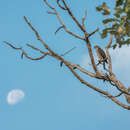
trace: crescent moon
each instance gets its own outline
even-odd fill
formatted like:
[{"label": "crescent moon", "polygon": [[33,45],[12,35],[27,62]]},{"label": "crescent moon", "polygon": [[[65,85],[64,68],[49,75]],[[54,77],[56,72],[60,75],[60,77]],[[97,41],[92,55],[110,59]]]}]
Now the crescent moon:
[{"label": "crescent moon", "polygon": [[11,105],[16,104],[21,101],[24,97],[25,96],[24,91],[23,91],[19,89],[13,89],[15,90],[11,90],[8,94],[7,99],[7,103],[9,104],[13,104]]}]

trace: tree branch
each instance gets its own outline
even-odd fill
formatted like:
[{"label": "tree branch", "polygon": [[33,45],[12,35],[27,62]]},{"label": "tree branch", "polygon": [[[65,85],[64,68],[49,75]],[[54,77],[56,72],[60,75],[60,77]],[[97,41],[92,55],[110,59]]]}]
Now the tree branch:
[{"label": "tree branch", "polygon": [[84,80],[69,66],[66,64],[66,61],[65,63],[66,65],[76,78],[83,84],[96,91],[99,93],[100,93],[107,96],[109,98],[114,102],[119,105],[126,109],[130,110],[130,106],[128,106],[120,102],[116,99],[114,99],[116,98],[112,96],[112,95],[107,92],[95,87]]},{"label": "tree branch", "polygon": [[86,31],[86,30],[79,22],[73,14],[69,8],[64,0],[62,0],[63,3],[68,13],[72,18],[77,25],[84,33],[86,37],[89,35]]},{"label": "tree branch", "polygon": [[[25,21],[32,30],[35,33],[36,37],[45,48],[48,51],[46,52],[32,45],[28,44],[25,44],[29,47],[41,53],[43,55],[37,58],[33,58],[29,56],[28,55],[23,49],[22,47],[17,48],[17,47],[6,41],[3,42],[12,48],[12,49],[19,50],[22,52],[21,57],[22,59],[24,55],[27,59],[34,60],[39,60],[43,59],[47,55],[52,57],[60,62],[61,67],[64,62],[65,65],[71,72],[81,83],[97,92],[102,94],[107,97],[120,106],[126,109],[130,110],[130,106],[124,104],[118,100],[116,98],[122,95],[123,94],[125,95],[126,99],[129,103],[130,100],[127,98],[130,97],[130,94],[128,90],[115,76],[112,71],[112,66],[111,57],[108,50],[110,47],[112,43],[112,36],[111,34],[110,41],[106,47],[106,51],[108,59],[108,67],[109,75],[106,75],[99,71],[95,63],[95,62],[92,50],[91,44],[89,40],[89,37],[95,34],[98,30],[98,28],[89,34],[86,30],[84,23],[86,18],[86,13],[82,20],[82,21],[81,25],[80,23],[73,14],[68,6],[65,1],[66,0],[62,0],[63,4],[63,7],[60,3],[60,0],[57,0],[56,2],[59,7],[63,10],[67,12],[68,12],[69,15],[84,34],[84,37],[79,36],[69,31],[62,21],[56,9],[47,2],[47,0],[43,0],[45,3],[53,12],[49,12],[49,14],[55,14],[57,17],[61,25],[56,31],[55,34],[61,29],[63,28],[67,33],[75,37],[84,41],[85,41],[88,51],[91,61],[92,66],[94,71],[94,73],[90,72],[76,64],[72,64],[72,63],[64,59],[63,56],[64,56],[72,51],[75,48],[73,48],[70,50],[61,55],[58,54],[53,51],[44,41],[40,36],[38,32],[34,27],[28,20],[24,15],[24,19]],[[112,95],[108,92],[96,87],[93,85],[84,80],[78,73],[80,72],[96,79],[103,79],[103,80],[108,82],[112,85],[115,86],[120,93],[118,95],[114,96]],[[76,69],[76,70],[74,69],[75,67]]]},{"label": "tree branch", "polygon": [[99,31],[99,28],[97,28],[97,29],[90,33],[88,37],[92,36],[93,35],[98,31]]},{"label": "tree branch", "polygon": [[[76,38],[83,40],[84,40],[86,39],[82,37],[77,35],[72,32],[68,30],[64,23],[62,21],[58,13],[55,8],[52,7],[47,1],[48,0],[43,0],[48,7],[54,11],[54,13],[57,17],[60,23],[63,27],[66,32],[71,35],[75,37]],[[59,30],[58,29],[58,31],[59,31]]]},{"label": "tree branch", "polygon": [[21,50],[23,48],[19,47],[19,48],[14,46],[10,43],[6,41],[2,41],[13,49],[17,50]]},{"label": "tree branch", "polygon": [[57,3],[60,8],[64,10],[68,10],[66,8],[61,5],[59,1],[61,0],[57,0]]},{"label": "tree branch", "polygon": [[112,70],[112,64],[110,55],[108,50],[110,47],[112,43],[112,35],[111,33],[110,40],[110,41],[106,47],[106,52],[108,60],[108,70],[110,75],[112,76],[113,75]]},{"label": "tree branch", "polygon": [[69,53],[77,47],[73,47],[73,48],[62,54],[61,56],[64,56]]},{"label": "tree branch", "polygon": [[[42,52],[43,55],[37,58],[33,58],[27,55],[27,54],[23,49],[22,47],[18,48],[13,45],[10,43],[6,41],[4,41],[4,43],[11,47],[13,49],[22,51],[21,58],[23,58],[23,56],[24,56],[29,59],[32,60],[40,60],[44,58],[45,56],[49,55],[49,53],[45,53],[44,51],[44,53]],[[34,48],[33,47],[33,49],[34,49]],[[36,49],[36,48],[35,47],[35,49]]]},{"label": "tree branch", "polygon": [[85,9],[84,16],[82,19],[82,25],[85,29],[85,21],[87,17],[87,11]]},{"label": "tree branch", "polygon": [[60,29],[64,28],[64,26],[60,26],[56,31],[55,34],[56,36],[56,34]]}]

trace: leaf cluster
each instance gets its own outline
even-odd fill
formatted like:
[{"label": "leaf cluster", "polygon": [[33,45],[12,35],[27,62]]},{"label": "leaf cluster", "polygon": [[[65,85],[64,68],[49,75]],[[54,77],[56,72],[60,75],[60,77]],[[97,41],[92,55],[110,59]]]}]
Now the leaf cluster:
[{"label": "leaf cluster", "polygon": [[122,47],[122,45],[127,45],[125,44],[129,45],[130,43],[130,30],[129,32],[130,28],[130,0],[116,0],[114,11],[114,12],[113,14],[109,6],[104,2],[100,5],[97,7],[96,8],[97,11],[102,13],[103,16],[107,15],[107,19],[105,16],[105,19],[101,21],[104,25],[104,27],[101,33],[100,34],[102,38],[106,38],[108,34],[113,34],[114,38],[115,36],[116,42],[117,43],[114,43],[112,47],[114,48],[118,47],[116,46]]}]

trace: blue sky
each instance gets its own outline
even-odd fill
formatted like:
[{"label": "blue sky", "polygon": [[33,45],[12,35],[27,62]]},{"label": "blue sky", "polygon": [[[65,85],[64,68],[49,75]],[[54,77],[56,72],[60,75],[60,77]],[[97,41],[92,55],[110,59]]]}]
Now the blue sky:
[{"label": "blue sky", "polygon": [[[105,130],[116,129],[120,130],[129,128],[130,116],[130,111],[125,110],[113,103],[108,99],[103,98],[103,97],[90,89],[82,85],[69,71],[65,66],[60,69],[59,62],[51,58],[46,58],[40,61],[31,61],[25,58],[21,61],[20,57],[20,53],[3,44],[2,41],[6,40],[11,42],[18,46],[23,46],[26,51],[28,51],[31,56],[39,55],[25,47],[25,43],[30,43],[38,47],[42,47],[36,39],[35,35],[25,22],[23,18],[24,15],[28,17],[31,22],[39,32],[43,39],[53,49],[60,54],[75,46],[78,47],[64,58],[84,66],[89,63],[89,60],[86,47],[83,42],[72,37],[67,34],[61,29],[55,37],[54,33],[60,25],[55,16],[45,13],[49,10],[45,5],[42,0],[24,0],[20,1],[16,0],[3,0],[0,5],[0,14],[1,18],[0,23],[0,60],[1,58],[0,67],[0,84],[0,129],[3,130],[65,130],[98,130],[96,129]],[[95,6],[103,2],[103,0],[71,0],[70,5],[76,17],[81,20],[85,9],[87,9],[87,30],[90,32],[98,27],[102,27],[101,23],[102,17],[100,14],[95,11]],[[126,58],[130,55],[129,48],[123,47],[121,51],[117,50],[114,52],[111,50],[113,62],[113,69],[117,76],[125,85],[129,86],[129,69],[130,63]],[[14,89],[19,89],[24,90],[25,96],[23,100],[15,105],[9,105],[6,99],[9,91]],[[80,34],[79,30],[72,21],[66,14],[58,9],[63,17],[64,21],[68,27],[78,34]],[[91,37],[92,46],[97,44],[104,47],[108,41],[108,39],[102,40],[98,33]],[[101,88],[109,87],[109,85],[100,81],[94,81],[86,77],[85,77],[89,82]],[[114,6],[114,0],[107,0],[108,4],[112,7]]]}]

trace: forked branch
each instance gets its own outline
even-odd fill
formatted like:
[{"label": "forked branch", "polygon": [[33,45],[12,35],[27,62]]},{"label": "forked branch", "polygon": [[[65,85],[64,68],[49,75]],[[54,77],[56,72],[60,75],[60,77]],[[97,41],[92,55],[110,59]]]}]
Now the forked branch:
[{"label": "forked branch", "polygon": [[[44,58],[45,56],[50,55],[49,53],[41,51],[42,50],[39,50],[42,54],[43,55],[37,58],[33,58],[29,56],[28,55],[24,50],[22,47],[18,47],[20,48],[16,47],[10,43],[6,41],[3,42],[12,48],[12,49],[19,50],[22,52],[21,55],[22,60],[24,55],[27,59],[34,60],[40,60]],[[38,50],[38,48],[36,48],[28,44],[28,46],[32,47],[33,49]]]},{"label": "forked branch", "polygon": [[[49,14],[53,14],[56,15],[56,16],[59,21],[61,25],[56,31],[55,34],[61,29],[64,29],[66,32],[74,37],[79,39],[85,42],[91,61],[92,67],[94,71],[93,73],[89,71],[77,64],[74,64],[68,61],[64,58],[65,55],[71,52],[74,48],[71,49],[62,54],[63,55],[58,54],[51,49],[48,45],[40,36],[38,32],[25,16],[24,17],[25,22],[26,22],[33,32],[35,33],[36,37],[44,47],[47,51],[47,52],[44,51],[30,44],[25,44],[32,49],[41,53],[42,55],[41,57],[35,58],[30,57],[24,50],[22,47],[17,48],[17,47],[6,41],[3,42],[5,43],[13,49],[18,50],[19,50],[22,52],[21,57],[25,56],[27,58],[31,60],[40,60],[47,56],[53,57],[55,59],[59,61],[61,66],[64,64],[72,73],[81,83],[99,93],[102,94],[107,97],[120,106],[126,109],[130,110],[130,106],[126,105],[120,101],[116,99],[118,97],[122,95],[126,95],[127,96],[127,100],[130,101],[128,98],[130,98],[130,96],[129,92],[125,86],[117,79],[112,71],[112,64],[111,57],[108,50],[110,47],[112,43],[112,36],[111,34],[110,41],[106,47],[106,51],[108,59],[108,68],[109,74],[105,74],[101,72],[100,71],[97,67],[95,63],[95,62],[92,50],[92,45],[90,42],[89,37],[95,34],[98,30],[98,28],[92,32],[90,33],[88,33],[86,28],[85,27],[86,13],[82,20],[82,23],[80,23],[76,17],[73,14],[71,10],[66,3],[65,0],[57,0],[56,2],[58,6],[60,9],[66,11],[64,12],[68,12],[68,14],[80,29],[84,36],[82,37],[68,30],[66,26],[61,19],[56,9],[47,2],[47,0],[43,0],[46,5],[50,8],[52,12],[49,12]],[[112,85],[119,91],[119,94],[115,96],[104,90],[94,86],[87,81],[81,76],[80,76],[79,72],[95,79],[103,80],[106,81]],[[62,6],[60,2],[62,2],[63,6]]]},{"label": "forked branch", "polygon": [[[65,28],[63,29],[69,34],[75,37],[76,38],[83,40],[84,40],[86,39],[82,37],[75,34],[67,29],[66,25],[64,24],[59,15],[59,14],[55,8],[50,5],[47,1],[48,0],[43,0],[48,7],[52,10],[54,11],[49,14],[54,14],[58,17],[57,18],[59,21],[61,25],[56,31],[55,33],[57,33],[61,28]],[[58,3],[60,2],[56,2]],[[59,5],[60,4],[58,4],[58,5]]]}]

